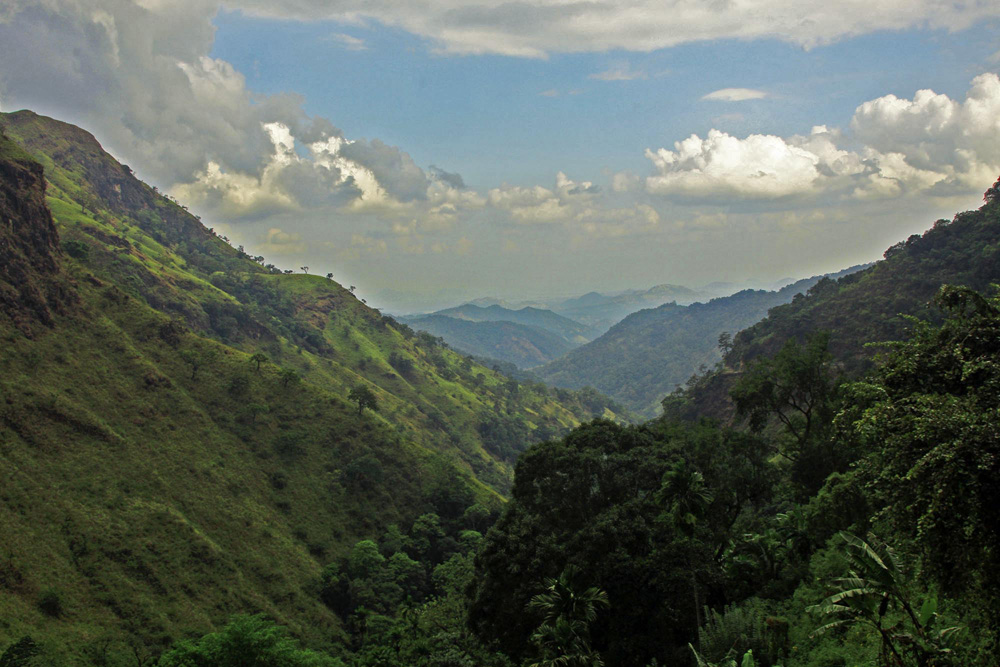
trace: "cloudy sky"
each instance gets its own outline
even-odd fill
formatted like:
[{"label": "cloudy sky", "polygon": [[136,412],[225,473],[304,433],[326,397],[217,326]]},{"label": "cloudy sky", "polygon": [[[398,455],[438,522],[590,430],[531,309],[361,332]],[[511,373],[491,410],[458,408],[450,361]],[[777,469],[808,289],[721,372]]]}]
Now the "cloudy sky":
[{"label": "cloudy sky", "polygon": [[995,0],[956,3],[933,0],[515,0],[0,0],[0,111],[28,108],[82,125],[144,179],[171,193],[215,227],[279,266],[332,274],[393,310],[483,294],[512,298],[617,290],[669,282],[695,286],[712,281],[767,281],[831,271],[880,257],[885,247],[959,210],[975,207],[1000,173],[1000,8]]}]

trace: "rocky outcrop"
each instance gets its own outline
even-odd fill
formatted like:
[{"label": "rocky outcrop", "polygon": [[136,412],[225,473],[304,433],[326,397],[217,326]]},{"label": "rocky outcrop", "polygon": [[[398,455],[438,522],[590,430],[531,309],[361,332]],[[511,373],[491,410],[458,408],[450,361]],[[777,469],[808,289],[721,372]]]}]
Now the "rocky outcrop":
[{"label": "rocky outcrop", "polygon": [[45,180],[42,166],[33,160],[12,141],[0,133],[0,315],[10,319],[25,335],[32,336],[40,324],[50,328],[54,323],[53,314],[62,311],[70,298],[63,281],[59,279],[60,257],[59,236],[45,200]]}]

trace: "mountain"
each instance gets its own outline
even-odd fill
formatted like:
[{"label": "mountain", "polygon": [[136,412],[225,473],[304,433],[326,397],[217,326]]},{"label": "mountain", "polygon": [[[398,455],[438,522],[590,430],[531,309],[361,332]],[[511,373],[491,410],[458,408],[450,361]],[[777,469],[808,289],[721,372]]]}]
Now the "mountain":
[{"label": "mountain", "polygon": [[227,243],[179,205],[138,180],[83,129],[26,111],[0,115],[0,514],[0,647],[28,634],[43,638],[52,664],[91,664],[80,655],[123,641],[161,647],[175,639],[219,627],[233,613],[263,612],[314,645],[327,645],[342,633],[341,620],[312,592],[323,568],[355,543],[395,524],[405,527],[432,511],[451,532],[463,529],[463,511],[474,505],[498,508],[512,478],[512,460],[527,443],[552,437],[596,415],[614,416],[591,395],[558,394],[504,377],[369,307],[332,280],[303,274],[289,275]]},{"label": "mountain", "polygon": [[546,330],[555,334],[572,344],[583,344],[595,337],[592,329],[573,320],[557,314],[550,310],[527,306],[517,309],[506,308],[499,305],[483,307],[472,304],[465,304],[460,306],[438,311],[432,314],[477,322],[491,322],[506,321]]},{"label": "mountain", "polygon": [[561,336],[541,328],[505,321],[473,321],[434,314],[413,318],[404,318],[405,322],[415,328],[441,338],[456,349],[475,356],[492,358],[511,363],[520,368],[534,367],[561,356],[575,346]]},{"label": "mountain", "polygon": [[867,344],[871,342],[902,340],[911,326],[911,316],[936,321],[942,316],[932,301],[943,284],[962,285],[987,294],[1000,279],[1000,199],[995,186],[986,193],[984,205],[976,210],[956,214],[952,220],[942,219],[921,235],[915,234],[887,249],[882,260],[866,269],[837,279],[822,279],[804,295],[787,304],[773,308],[764,319],[736,335],[730,352],[725,356],[721,367],[698,378],[673,406],[681,414],[710,414],[724,418],[732,413],[727,392],[744,367],[758,358],[772,356],[789,341],[803,342],[810,333],[818,331],[830,332],[829,350],[838,367],[848,376],[858,376],[872,367],[873,358],[880,347]]},{"label": "mountain", "polygon": [[[772,307],[789,301],[820,281],[820,276],[798,281],[778,291],[745,290],[730,296],[684,306],[671,303],[631,314],[599,338],[534,371],[543,380],[557,386],[576,388],[592,386],[632,409],[651,416],[655,414],[663,397],[685,381],[700,367],[714,364],[720,357],[717,342],[723,332],[736,332],[760,320]],[[833,276],[846,275],[863,267],[853,267]]]},{"label": "mountain", "polygon": [[639,310],[673,302],[684,305],[705,299],[708,294],[682,286],[674,285],[659,285],[645,290],[635,290],[613,295],[593,292],[577,297],[551,304],[550,308],[557,313],[591,327],[598,333],[603,333],[625,317]]}]

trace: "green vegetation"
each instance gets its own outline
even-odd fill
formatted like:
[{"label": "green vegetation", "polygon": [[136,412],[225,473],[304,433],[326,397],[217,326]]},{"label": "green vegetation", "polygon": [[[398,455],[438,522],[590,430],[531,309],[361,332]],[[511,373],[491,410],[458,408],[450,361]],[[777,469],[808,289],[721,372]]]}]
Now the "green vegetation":
[{"label": "green vegetation", "polygon": [[[992,667],[1000,654],[1000,530],[1000,290],[983,286],[1000,278],[994,252],[1000,228],[1000,182],[987,193],[985,206],[892,252],[885,263],[837,282],[824,281],[736,340],[720,365],[665,402],[665,416],[637,425],[621,424],[597,392],[566,393],[498,373],[370,309],[327,278],[285,274],[230,246],[136,180],[77,128],[21,112],[2,121],[50,170],[47,195],[39,166],[0,136],[0,206],[8,223],[0,229],[0,340],[0,666],[220,666],[467,667],[657,665],[768,667]],[[865,290],[926,261],[937,277],[952,273],[976,278],[967,286],[935,286],[934,310],[865,323],[873,331],[899,330],[872,363],[852,317],[839,329],[808,325],[824,313],[866,311],[874,317],[893,300],[851,305]]]},{"label": "green vegetation", "polygon": [[[177,204],[161,196],[104,153],[93,137],[77,128],[27,112],[0,115],[0,204],[6,225],[0,231],[0,396],[0,489],[0,655],[14,655],[12,645],[27,634],[40,641],[42,664],[128,664],[157,655],[179,638],[219,630],[233,614],[266,614],[312,650],[331,648],[343,634],[342,621],[309,589],[326,562],[391,524],[408,525],[424,513],[495,512],[512,478],[512,464],[487,450],[479,426],[497,415],[523,423],[526,431],[502,445],[515,453],[537,439],[556,437],[592,415],[588,397],[558,399],[543,387],[520,385],[369,308],[328,278],[287,274],[231,246]],[[361,417],[347,395],[356,385],[369,388],[380,408]]]},{"label": "green vegetation", "polygon": [[[686,306],[670,303],[631,314],[598,338],[533,371],[540,379],[557,386],[575,389],[591,386],[632,410],[651,418],[658,413],[661,400],[699,370],[714,365],[721,357],[716,341],[757,322],[774,306],[788,302],[818,282],[822,277],[814,277],[796,282],[778,291],[745,290],[732,295]],[[834,278],[857,271],[862,267],[853,267],[833,275]]]},{"label": "green vegetation", "polygon": [[407,323],[417,329],[442,338],[450,345],[471,355],[491,357],[524,368],[534,367],[561,356],[575,346],[560,335],[539,327],[506,321],[473,321],[435,314],[418,317],[405,318]]}]

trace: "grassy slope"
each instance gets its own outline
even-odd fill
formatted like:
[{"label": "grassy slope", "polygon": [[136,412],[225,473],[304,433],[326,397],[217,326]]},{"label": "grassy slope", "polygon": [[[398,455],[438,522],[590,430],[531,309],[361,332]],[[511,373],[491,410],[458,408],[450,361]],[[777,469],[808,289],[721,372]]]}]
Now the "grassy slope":
[{"label": "grassy slope", "polygon": [[[434,509],[432,498],[440,486],[467,486],[470,498],[495,504],[509,480],[509,465],[484,450],[476,428],[483,411],[509,408],[532,426],[571,426],[586,416],[583,406],[563,405],[526,386],[513,399],[507,380],[412,332],[364,306],[336,283],[312,276],[274,275],[210,233],[183,210],[134,179],[80,129],[23,112],[0,116],[0,124],[46,166],[47,197],[65,246],[76,240],[86,255],[59,257],[55,279],[75,304],[30,338],[0,312],[0,588],[0,647],[29,632],[70,664],[87,664],[79,656],[110,638],[140,635],[153,642],[205,630],[236,611],[265,611],[316,645],[330,640],[337,631],[334,617],[309,590],[321,567],[360,537]],[[349,386],[365,382],[379,395],[381,411],[360,416],[345,399]],[[265,363],[258,374],[248,356],[259,350],[305,379],[285,385],[276,363]],[[59,592],[65,607],[58,619],[42,614],[36,603],[47,588]],[[393,353],[414,363],[404,378],[387,363]],[[376,469],[351,464],[376,459]],[[4,141],[4,156],[17,150]]]},{"label": "grassy slope", "polygon": [[[485,452],[476,428],[484,412],[508,405],[504,377],[468,362],[426,337],[414,337],[407,328],[367,307],[336,283],[316,276],[272,274],[206,230],[197,220],[126,173],[90,136],[78,128],[26,112],[0,116],[0,122],[45,165],[50,185],[48,200],[64,239],[80,239],[92,248],[86,267],[143,299],[162,312],[183,318],[194,330],[248,352],[263,350],[275,363],[295,369],[327,389],[345,396],[351,387],[364,382],[377,393],[382,406],[377,417],[427,447],[460,457],[476,474],[501,491],[509,481],[511,469]],[[591,416],[582,402],[560,402],[527,388],[518,393],[518,412],[532,428],[544,425],[549,431],[562,431]],[[404,377],[388,364],[392,352],[411,360],[415,368]]]}]

